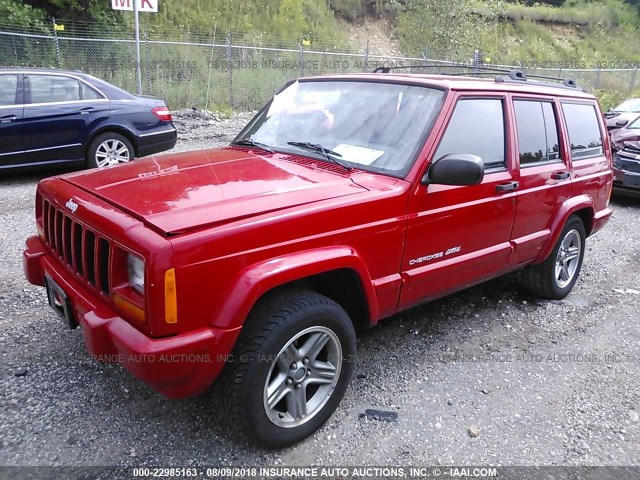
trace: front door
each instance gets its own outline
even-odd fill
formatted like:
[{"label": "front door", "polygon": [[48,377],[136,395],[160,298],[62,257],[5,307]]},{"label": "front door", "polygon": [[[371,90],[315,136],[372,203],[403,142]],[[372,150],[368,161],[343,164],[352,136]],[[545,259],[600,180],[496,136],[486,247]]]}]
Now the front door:
[{"label": "front door", "polygon": [[406,244],[402,267],[403,284],[400,299],[400,309],[462,289],[504,272],[511,249],[510,237],[515,215],[518,185],[513,176],[513,161],[508,153],[511,147],[505,127],[507,97],[503,95],[476,97],[459,95],[441,141],[432,157],[432,161],[450,153],[473,154],[482,157],[485,167],[485,177],[481,184],[469,186],[419,185],[410,200]]},{"label": "front door", "polygon": [[0,74],[0,169],[15,166],[24,162],[25,153],[23,130],[23,113],[24,109],[23,102],[22,75],[15,73],[9,73],[5,74]]}]

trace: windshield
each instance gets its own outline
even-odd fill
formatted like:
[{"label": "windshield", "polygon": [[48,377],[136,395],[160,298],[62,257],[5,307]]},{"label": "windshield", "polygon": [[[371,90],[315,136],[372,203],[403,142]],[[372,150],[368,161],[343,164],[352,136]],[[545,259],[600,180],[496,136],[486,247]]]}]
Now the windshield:
[{"label": "windshield", "polygon": [[624,102],[614,109],[615,112],[640,112],[640,99],[629,99]]},{"label": "windshield", "polygon": [[411,167],[420,148],[440,109],[444,93],[440,90],[417,86],[356,81],[296,81],[275,96],[272,100],[236,138],[234,143],[248,139],[281,152],[317,157],[329,161],[325,156],[312,151],[289,143],[307,142],[316,147],[321,146],[343,165],[404,178]]},{"label": "windshield", "polygon": [[640,117],[637,118],[627,125],[627,129],[640,129]]}]

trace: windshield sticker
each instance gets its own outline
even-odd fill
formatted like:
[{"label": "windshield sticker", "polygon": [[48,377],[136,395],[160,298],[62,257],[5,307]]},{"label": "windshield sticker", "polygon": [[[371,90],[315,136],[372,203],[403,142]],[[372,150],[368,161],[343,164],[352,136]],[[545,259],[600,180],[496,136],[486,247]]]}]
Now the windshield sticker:
[{"label": "windshield sticker", "polygon": [[385,153],[384,151],[370,148],[362,147],[346,144],[340,144],[333,148],[334,151],[340,154],[342,159],[352,163],[355,163],[365,165],[370,165]]}]

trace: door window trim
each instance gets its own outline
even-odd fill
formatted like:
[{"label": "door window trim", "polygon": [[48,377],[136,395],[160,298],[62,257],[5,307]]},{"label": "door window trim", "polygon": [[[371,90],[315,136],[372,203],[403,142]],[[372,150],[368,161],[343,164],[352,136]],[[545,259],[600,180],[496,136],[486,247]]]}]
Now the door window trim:
[{"label": "door window trim", "polygon": [[463,93],[458,95],[453,104],[447,121],[443,128],[438,142],[433,150],[432,157],[428,167],[423,174],[424,175],[430,166],[436,159],[434,158],[440,146],[455,113],[458,103],[462,100],[500,100],[502,105],[504,145],[504,165],[489,168],[485,168],[485,177],[488,175],[510,171],[509,164],[509,154],[510,140],[509,127],[507,119],[508,112],[506,103],[508,99],[506,94],[489,95],[485,94],[467,94]]},{"label": "door window trim", "polygon": [[[561,106],[564,124],[567,132],[567,139],[569,155],[572,163],[583,161],[606,156],[605,141],[605,134],[603,133],[602,126],[603,126],[598,114],[598,109],[596,105],[593,101],[585,100],[581,101],[572,99],[560,99],[560,104]],[[564,110],[564,104],[589,106],[593,108],[595,115],[596,122],[600,135],[602,152],[581,157],[574,158],[571,149],[571,140],[569,130],[569,125]]]},{"label": "door window trim", "polygon": [[17,108],[24,107],[24,96],[25,94],[24,89],[24,85],[23,74],[19,72],[9,71],[2,71],[0,74],[5,75],[17,75],[16,94],[15,99],[16,103],[11,105],[0,105],[0,109],[13,109]]},{"label": "door window trim", "polygon": [[[66,73],[38,71],[40,72],[22,71],[8,71],[2,73],[17,73],[23,76],[23,103],[20,105],[26,108],[53,105],[61,105],[96,102],[109,102],[108,98],[101,90],[78,76]],[[101,99],[87,100],[76,100],[53,102],[45,102],[33,103],[27,102],[27,98],[30,100],[30,85],[27,77],[31,75],[50,76],[56,76],[70,78],[74,79],[81,83],[83,83],[97,92],[102,97]]]},{"label": "door window trim", "polygon": [[[562,141],[562,133],[560,129],[561,125],[559,115],[559,108],[557,108],[557,103],[554,98],[529,96],[525,97],[521,96],[512,96],[511,101],[514,117],[514,122],[516,129],[516,140],[517,138],[517,130],[518,126],[515,105],[515,101],[527,101],[552,104],[551,105],[554,115],[556,131],[558,139],[559,153],[561,156],[556,160],[551,160],[522,164],[519,157],[520,153],[518,149],[518,167],[520,170],[542,166],[560,164],[566,165],[566,159],[562,158],[563,154]],[[546,135],[546,122],[545,124],[545,137]],[[518,141],[518,148],[519,146],[519,139]]]}]

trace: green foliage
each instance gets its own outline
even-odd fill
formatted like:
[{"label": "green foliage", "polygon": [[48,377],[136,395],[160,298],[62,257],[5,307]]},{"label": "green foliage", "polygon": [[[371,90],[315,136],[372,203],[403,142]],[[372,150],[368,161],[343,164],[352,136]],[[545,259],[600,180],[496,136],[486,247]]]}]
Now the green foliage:
[{"label": "green foliage", "polygon": [[44,28],[47,21],[44,13],[42,10],[36,9],[27,4],[18,3],[13,0],[0,0],[0,19],[5,23],[18,26],[40,29]]},{"label": "green foliage", "polygon": [[[430,57],[460,60],[467,59],[475,47],[475,40],[485,29],[489,22],[479,22],[479,17],[472,4],[466,0],[410,0],[398,18],[397,33],[403,43],[406,50],[413,53],[421,52],[427,50]],[[488,13],[494,2],[486,2]]]},{"label": "green foliage", "polygon": [[615,107],[621,103],[626,99],[631,98],[640,98],[640,88],[630,93],[628,91],[610,90],[604,90],[600,89],[602,90],[597,90],[592,93],[598,97],[602,110],[606,112],[607,111]]},{"label": "green foliage", "polygon": [[333,10],[340,16],[352,21],[363,15],[363,9],[362,0],[330,0],[330,5]]}]

